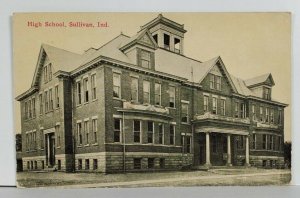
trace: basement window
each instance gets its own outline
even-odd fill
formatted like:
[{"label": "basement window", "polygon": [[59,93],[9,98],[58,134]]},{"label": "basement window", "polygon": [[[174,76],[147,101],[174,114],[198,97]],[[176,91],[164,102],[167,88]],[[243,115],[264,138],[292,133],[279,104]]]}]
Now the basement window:
[{"label": "basement window", "polygon": [[141,158],[134,158],[134,169],[141,169]]}]

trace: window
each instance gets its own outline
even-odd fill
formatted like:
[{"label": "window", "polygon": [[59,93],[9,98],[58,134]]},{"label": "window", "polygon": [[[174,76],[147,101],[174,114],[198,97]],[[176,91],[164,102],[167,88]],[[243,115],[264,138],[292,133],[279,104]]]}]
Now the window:
[{"label": "window", "polygon": [[143,102],[147,104],[151,103],[150,102],[150,82],[148,81],[143,81]]},{"label": "window", "polygon": [[269,137],[268,145],[268,149],[271,150],[273,150],[273,142],[274,138],[273,140],[273,135],[269,135],[268,137]]},{"label": "window", "polygon": [[170,36],[166,34],[164,34],[164,48],[170,50]]},{"label": "window", "polygon": [[158,35],[156,33],[154,36],[153,34],[153,38],[157,44],[158,42]]},{"label": "window", "polygon": [[139,120],[135,120],[133,121],[133,125],[134,141],[136,143],[140,143],[141,139],[140,140],[141,128],[141,122]]},{"label": "window", "polygon": [[59,89],[58,85],[56,86],[55,87],[55,100],[56,102],[55,107],[58,108],[59,108],[60,104],[59,99]]},{"label": "window", "polygon": [[28,152],[29,148],[29,134],[27,132],[26,137],[26,149]]},{"label": "window", "polygon": [[47,83],[48,81],[48,73],[47,66],[45,66],[44,69],[44,83]]},{"label": "window", "polygon": [[121,124],[121,120],[119,119],[114,119],[114,142],[120,142]]},{"label": "window", "polygon": [[39,111],[40,109],[40,115],[44,114],[43,113],[43,96],[41,93],[39,96],[39,101],[40,107]]},{"label": "window", "polygon": [[265,122],[268,123],[269,121],[269,108],[265,108]]},{"label": "window", "polygon": [[273,124],[274,122],[274,109],[270,109],[270,123]]},{"label": "window", "polygon": [[165,159],[164,158],[160,158],[159,163],[160,168],[165,168]]},{"label": "window", "polygon": [[263,107],[260,107],[260,120],[262,123],[263,119]]},{"label": "window", "polygon": [[27,168],[29,171],[30,167],[30,161],[27,161]]},{"label": "window", "polygon": [[267,135],[265,134],[263,134],[263,140],[262,147],[265,151],[267,148]]},{"label": "window", "polygon": [[97,159],[93,159],[93,170],[97,170],[98,168],[98,160]]},{"label": "window", "polygon": [[210,75],[210,89],[214,89],[215,87],[215,75],[211,74]]},{"label": "window", "polygon": [[34,161],[34,169],[37,169],[37,161]]},{"label": "window", "polygon": [[245,118],[246,116],[246,108],[244,107],[246,107],[244,103],[241,103],[240,106],[240,118]]},{"label": "window", "polygon": [[169,107],[175,108],[175,93],[176,91],[174,86],[169,86]]},{"label": "window", "polygon": [[84,101],[86,104],[89,100],[89,96],[88,85],[88,78],[84,78],[86,79],[83,79],[83,85],[84,97]]},{"label": "window", "polygon": [[35,98],[32,98],[32,109],[33,109],[32,111],[33,119],[36,115],[36,111],[35,102]]},{"label": "window", "polygon": [[170,125],[170,144],[173,145],[175,144],[175,125]]},{"label": "window", "polygon": [[61,136],[60,131],[61,133],[60,129],[60,125],[56,125],[55,128],[55,132],[57,139],[57,146],[60,147],[61,145]]},{"label": "window", "polygon": [[191,153],[191,136],[186,136],[186,151],[187,153]]},{"label": "window", "polygon": [[221,90],[221,77],[219,76],[215,76],[216,80],[216,88],[217,90]]},{"label": "window", "polygon": [[51,81],[52,79],[52,65],[51,62],[48,66],[49,76],[48,80]]},{"label": "window", "polygon": [[235,118],[238,118],[239,116],[238,107],[239,109],[239,103],[237,102],[235,102],[235,111],[234,112]]},{"label": "window", "polygon": [[138,78],[132,77],[131,80],[131,100],[137,102],[138,102]]},{"label": "window", "polygon": [[278,140],[278,150],[281,151],[282,149],[282,137],[279,137]]},{"label": "window", "polygon": [[27,117],[32,118],[32,111],[31,104],[31,100],[29,100],[28,103],[29,112],[29,116]]},{"label": "window", "polygon": [[221,106],[220,104],[221,115],[225,116],[226,112],[225,114],[226,110],[225,107],[226,109],[226,100],[225,99],[221,99],[221,104],[220,102]]},{"label": "window", "polygon": [[90,166],[89,159],[85,159],[85,170],[89,170],[90,168]]},{"label": "window", "polygon": [[210,74],[210,89],[222,90],[221,89],[221,76],[213,75],[215,74]]},{"label": "window", "polygon": [[43,149],[44,149],[44,130],[42,129],[40,129],[40,148]]},{"label": "window", "polygon": [[114,73],[113,74],[113,97],[120,98],[121,98],[121,85],[120,74]]},{"label": "window", "polygon": [[77,105],[80,105],[81,103],[81,82],[77,82],[76,84],[77,90]]},{"label": "window", "polygon": [[275,136],[273,134],[272,139],[272,150],[276,150],[275,146],[276,146],[275,140]]},{"label": "window", "polygon": [[84,132],[85,134],[86,144],[89,144],[89,125],[88,127],[89,122],[88,121],[84,121]]},{"label": "window", "polygon": [[151,58],[150,60],[151,57],[150,52],[143,50],[141,50],[141,65],[142,67],[150,69],[150,62]]},{"label": "window", "polygon": [[282,124],[282,111],[280,108],[278,111],[278,124]]},{"label": "window", "polygon": [[256,109],[255,111],[256,108],[254,104],[252,106],[252,120],[256,120]]},{"label": "window", "polygon": [[92,122],[92,130],[94,137],[94,143],[97,143],[98,139],[97,141],[97,119],[93,119]]},{"label": "window", "polygon": [[44,169],[45,167],[44,160],[42,160],[41,163],[41,168]]},{"label": "window", "polygon": [[252,134],[252,148],[255,149],[256,149],[256,134]]},{"label": "window", "polygon": [[37,146],[36,141],[36,132],[34,132],[36,131],[32,132],[32,141],[33,147],[35,150]]},{"label": "window", "polygon": [[181,122],[186,123],[188,123],[188,103],[182,103],[181,106]]},{"label": "window", "polygon": [[213,107],[212,112],[213,114],[217,114],[217,98],[215,97],[211,98],[213,99]]},{"label": "window", "polygon": [[180,53],[180,39],[176,38],[174,38],[174,50],[176,53]]},{"label": "window", "polygon": [[264,87],[263,92],[263,97],[264,99],[271,100],[271,89],[266,87]]},{"label": "window", "polygon": [[81,145],[82,145],[82,124],[80,121],[78,124],[77,122],[77,126],[78,140],[78,144]]},{"label": "window", "polygon": [[148,169],[153,169],[154,167],[154,158],[148,158]]},{"label": "window", "polygon": [[53,110],[53,100],[52,93],[52,89],[49,89],[49,109],[50,111]]},{"label": "window", "polygon": [[147,134],[148,138],[147,139],[148,143],[153,143],[154,129],[154,122],[150,121],[148,121],[147,125],[148,125],[147,129],[148,128]]},{"label": "window", "polygon": [[61,170],[61,160],[58,160],[58,170]]},{"label": "window", "polygon": [[158,137],[159,135],[158,139],[159,139],[158,143],[160,144],[164,144],[164,125],[161,123],[159,123],[158,126]]},{"label": "window", "polygon": [[134,161],[134,169],[141,169],[141,158],[135,158],[133,159]]},{"label": "window", "polygon": [[78,170],[82,170],[82,159],[78,159]]},{"label": "window", "polygon": [[155,105],[161,105],[161,84],[157,83],[155,83]]},{"label": "window", "polygon": [[204,112],[208,112],[208,103],[209,97],[205,95],[204,98]]},{"label": "window", "polygon": [[91,77],[91,88],[92,96],[92,100],[95,100],[97,98],[96,93],[96,74],[92,74]]},{"label": "window", "polygon": [[28,103],[26,101],[24,105],[25,107],[25,119],[28,119]]}]

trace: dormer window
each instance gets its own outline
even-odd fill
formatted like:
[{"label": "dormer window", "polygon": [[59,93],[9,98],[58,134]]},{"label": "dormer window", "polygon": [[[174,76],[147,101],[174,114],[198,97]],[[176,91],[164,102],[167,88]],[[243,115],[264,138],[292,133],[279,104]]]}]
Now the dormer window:
[{"label": "dormer window", "polygon": [[174,38],[174,49],[175,53],[180,53],[180,39],[176,38]]},{"label": "dormer window", "polygon": [[164,34],[164,48],[170,50],[170,36],[166,34]]},{"label": "dormer window", "polygon": [[269,100],[271,100],[271,89],[266,87],[264,87],[263,90],[263,98]]},{"label": "dormer window", "polygon": [[142,67],[150,69],[150,61],[151,59],[150,52],[143,50],[141,52],[141,65]]},{"label": "dormer window", "polygon": [[158,42],[158,34],[154,34],[156,35],[153,35],[153,38],[157,44]]}]

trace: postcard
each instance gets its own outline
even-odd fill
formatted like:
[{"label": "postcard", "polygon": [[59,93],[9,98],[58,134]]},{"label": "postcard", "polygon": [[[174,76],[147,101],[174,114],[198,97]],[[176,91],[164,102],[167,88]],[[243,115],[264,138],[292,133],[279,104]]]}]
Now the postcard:
[{"label": "postcard", "polygon": [[167,13],[14,13],[13,18],[13,71],[14,77],[17,179],[18,187],[49,187],[72,188],[107,187],[162,187],[250,185],[288,185],[291,178],[291,13]]}]

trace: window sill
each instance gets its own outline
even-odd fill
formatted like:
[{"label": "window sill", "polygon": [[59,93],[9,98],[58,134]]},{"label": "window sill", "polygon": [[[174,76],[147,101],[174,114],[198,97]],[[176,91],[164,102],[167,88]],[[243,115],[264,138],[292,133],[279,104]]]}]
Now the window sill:
[{"label": "window sill", "polygon": [[82,145],[78,145],[77,148],[82,148]]},{"label": "window sill", "polygon": [[91,145],[93,146],[98,146],[98,143],[94,143],[94,144]]},{"label": "window sill", "polygon": [[124,101],[122,102],[127,101],[121,98],[113,97],[114,100]]},{"label": "window sill", "polygon": [[89,101],[85,102],[82,104],[85,105],[89,104]]},{"label": "window sill", "polygon": [[98,100],[98,98],[94,99],[92,99],[91,102],[94,102]]},{"label": "window sill", "polygon": [[62,146],[58,146],[57,149],[60,149],[61,147]]},{"label": "window sill", "polygon": [[190,123],[185,122],[181,122],[181,124],[186,125],[190,125]]},{"label": "window sill", "polygon": [[85,145],[83,146],[85,147],[89,147],[91,145],[87,144]]},{"label": "window sill", "polygon": [[176,110],[176,107],[167,107],[165,108],[172,109]]}]

